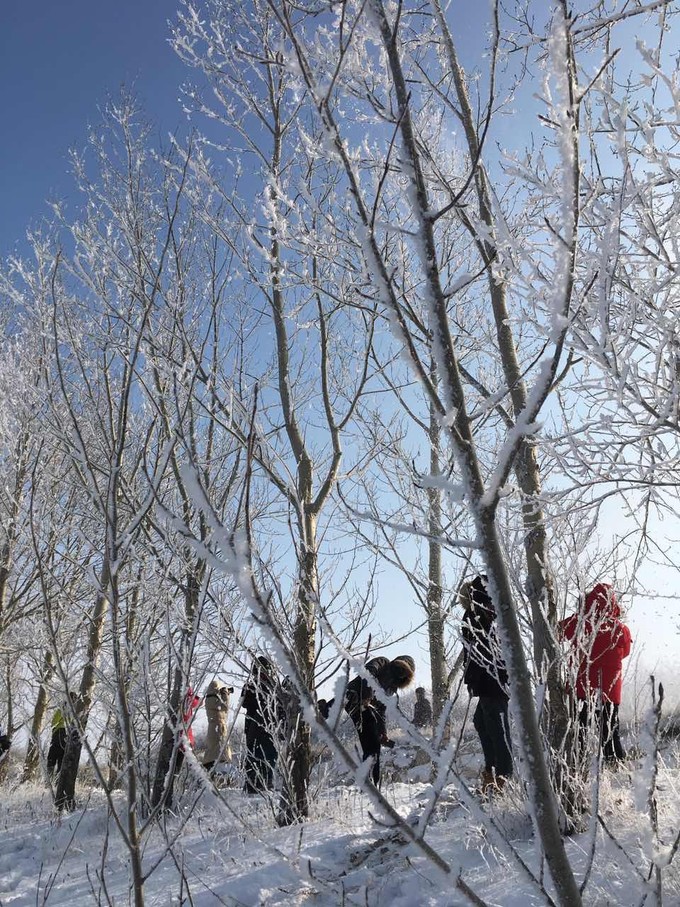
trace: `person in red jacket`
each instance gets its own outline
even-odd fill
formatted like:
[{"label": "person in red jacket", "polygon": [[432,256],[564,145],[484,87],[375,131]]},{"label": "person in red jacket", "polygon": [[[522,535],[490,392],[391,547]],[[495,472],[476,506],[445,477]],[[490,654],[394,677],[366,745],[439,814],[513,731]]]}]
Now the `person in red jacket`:
[{"label": "person in red jacket", "polygon": [[181,726],[179,751],[184,755],[186,741],[193,750],[195,743],[195,737],[192,724],[195,713],[201,703],[200,697],[194,691],[190,684],[187,688],[182,705],[182,722]]},{"label": "person in red jacket", "polygon": [[603,755],[606,762],[614,763],[625,758],[619,731],[619,709],[622,693],[622,660],[629,655],[632,641],[630,630],[620,619],[621,611],[612,586],[604,583],[599,583],[592,588],[582,601],[579,613],[572,615],[562,622],[560,626],[563,635],[573,646],[577,661],[575,692],[580,704],[579,717],[581,727],[585,728],[589,721],[593,706],[597,701],[601,701],[601,734]]},{"label": "person in red jacket", "polygon": [[189,684],[186,690],[181,705],[181,717],[176,726],[176,732],[178,736],[178,744],[175,761],[174,772],[167,780],[167,789],[165,793],[164,802],[166,808],[172,808],[174,795],[174,782],[182,767],[185,760],[185,753],[187,746],[193,750],[195,742],[192,724],[194,715],[201,701]]}]

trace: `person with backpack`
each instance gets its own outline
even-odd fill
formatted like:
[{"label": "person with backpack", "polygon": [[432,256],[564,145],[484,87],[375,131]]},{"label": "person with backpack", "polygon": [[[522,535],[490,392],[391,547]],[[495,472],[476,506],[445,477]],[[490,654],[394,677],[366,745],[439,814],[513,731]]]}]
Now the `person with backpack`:
[{"label": "person with backpack", "polygon": [[598,582],[581,600],[579,610],[561,622],[560,629],[563,637],[571,644],[572,666],[576,676],[574,685],[578,706],[578,715],[582,742],[593,715],[599,719],[602,754],[606,764],[615,765],[625,758],[625,752],[620,738],[619,711],[622,695],[623,661],[631,652],[632,638],[629,628],[621,620],[621,610],[612,585]]},{"label": "person with backpack", "polygon": [[[410,655],[403,655],[391,660],[384,656],[378,656],[365,663],[365,669],[371,676],[371,682],[359,675],[347,684],[345,694],[344,707],[356,727],[362,749],[363,761],[373,760],[371,775],[374,784],[379,787],[381,779],[381,766],[380,759],[382,746],[393,747],[394,743],[388,738],[386,722],[386,705],[376,694],[376,687],[384,696],[391,696],[411,683],[415,673],[415,661]],[[327,718],[334,701],[319,700],[318,707],[323,717]]]},{"label": "person with backpack", "polygon": [[501,791],[513,773],[513,765],[508,712],[509,697],[507,672],[501,653],[495,627],[496,613],[487,585],[487,577],[482,574],[462,584],[457,595],[465,611],[462,622],[462,638],[465,656],[464,681],[471,697],[479,697],[473,719],[473,723],[481,744],[484,760],[484,768],[481,774],[481,792]]}]

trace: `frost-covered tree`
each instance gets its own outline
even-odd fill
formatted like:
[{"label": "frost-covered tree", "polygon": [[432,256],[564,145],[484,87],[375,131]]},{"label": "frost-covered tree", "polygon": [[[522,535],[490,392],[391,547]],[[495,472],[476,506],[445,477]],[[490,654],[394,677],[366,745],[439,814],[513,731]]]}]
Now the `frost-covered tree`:
[{"label": "frost-covered tree", "polygon": [[677,318],[679,301],[676,277],[678,266],[678,185],[680,174],[674,149],[680,136],[680,98],[676,68],[676,48],[668,42],[673,12],[662,5],[657,14],[662,28],[655,43],[641,41],[620,67],[627,75],[627,92],[618,90],[619,71],[609,69],[591,91],[589,115],[594,125],[591,143],[592,168],[584,188],[595,199],[583,228],[589,244],[589,290],[575,316],[572,345],[580,361],[577,373],[584,418],[572,426],[571,436],[556,444],[559,466],[575,499],[601,504],[614,497],[625,515],[638,562],[647,557],[667,566],[675,561],[657,540],[659,515],[678,513],[676,478],[680,375]]},{"label": "frost-covered tree", "polygon": [[[253,82],[288,79],[295,90],[282,121],[290,133],[299,123],[300,147],[333,174],[343,217],[333,234],[335,249],[361,247],[359,279],[368,273],[368,298],[376,301],[447,437],[457,468],[447,484],[449,502],[468,516],[468,533],[454,544],[479,554],[492,586],[511,683],[513,708],[535,821],[561,903],[579,903],[579,894],[561,842],[559,811],[553,792],[539,719],[547,709],[554,754],[567,730],[557,667],[556,615],[538,450],[541,415],[570,362],[566,349],[573,315],[592,288],[589,248],[580,231],[595,210],[599,192],[588,192],[592,161],[583,155],[595,123],[586,115],[592,90],[615,63],[609,49],[613,28],[642,11],[558,3],[513,14],[492,4],[487,67],[476,84],[462,65],[453,14],[436,1],[419,8],[406,3],[345,3],[329,9],[271,0],[248,19],[267,28],[235,46],[255,67]],[[226,83],[215,59],[228,60],[234,46],[220,13],[228,6],[214,2],[204,18],[190,6],[181,53],[213,73],[213,87]],[[521,77],[529,69],[541,73],[540,99],[525,140],[499,156],[493,138],[513,92],[524,99]],[[266,213],[272,236],[268,259],[275,286],[289,264],[278,257],[281,239],[290,229],[292,163],[282,192],[282,169],[273,167]],[[533,666],[526,660],[517,591],[511,581],[504,536],[507,520],[523,540]],[[212,27],[218,42],[201,58],[200,30]],[[245,84],[246,111],[257,118],[250,81]],[[279,132],[270,124],[267,130],[276,151]],[[327,186],[305,185],[318,199]],[[553,758],[553,780],[560,782],[560,763]],[[275,26],[283,36],[270,40]]]},{"label": "frost-covered tree", "polygon": [[[343,463],[344,449],[352,435],[354,414],[371,374],[369,355],[375,318],[375,304],[367,302],[358,244],[347,235],[340,244],[335,231],[342,228],[342,202],[338,195],[338,169],[317,156],[314,143],[322,137],[308,134],[295,77],[289,73],[279,49],[284,31],[265,3],[242,4],[221,2],[208,4],[209,18],[204,20],[191,6],[181,15],[174,42],[179,55],[206,78],[214,100],[204,101],[201,89],[190,90],[191,107],[219,121],[223,129],[219,141],[242,162],[224,175],[206,167],[202,171],[208,202],[205,213],[216,232],[232,248],[247,289],[245,298],[251,310],[267,313],[254,336],[259,342],[267,330],[274,341],[266,350],[272,362],[260,380],[253,465],[278,494],[285,508],[294,554],[294,572],[290,585],[294,610],[291,653],[297,680],[306,691],[314,691],[320,614],[324,606],[319,585],[320,548],[335,482],[351,465]],[[311,764],[310,725],[299,721],[292,762],[294,799],[281,819],[293,822],[309,814],[307,787]],[[210,209],[215,199],[223,200],[218,218]],[[231,212],[224,221],[224,206]]]}]

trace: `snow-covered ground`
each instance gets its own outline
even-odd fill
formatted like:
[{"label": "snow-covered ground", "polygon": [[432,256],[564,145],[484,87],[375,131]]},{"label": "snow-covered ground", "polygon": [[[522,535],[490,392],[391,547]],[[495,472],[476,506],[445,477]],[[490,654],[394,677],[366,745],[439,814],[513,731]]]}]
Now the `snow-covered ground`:
[{"label": "snow-covered ground", "polygon": [[[547,903],[546,897],[528,875],[546,878],[538,858],[525,801],[518,785],[476,811],[461,805],[453,782],[435,810],[425,840],[447,862],[450,872],[439,871],[422,852],[385,826],[366,794],[333,771],[315,793],[312,819],[303,826],[278,828],[275,821],[275,802],[247,796],[236,787],[202,791],[193,778],[187,781],[176,812],[150,829],[144,846],[145,904],[242,905],[370,905],[447,907],[472,903],[457,881],[458,877],[486,904],[519,907]],[[56,816],[49,791],[41,784],[18,784],[19,764],[14,762],[0,790],[0,905],[127,904],[131,898],[127,856],[101,790],[81,783],[78,792],[80,807],[74,814]],[[640,763],[631,762],[625,770],[601,776],[600,819],[585,832],[567,840],[568,852],[579,880],[589,873],[584,905],[641,905],[649,868],[650,825],[645,811],[638,808]],[[659,778],[658,799],[661,846],[670,846],[677,838],[680,819],[680,750],[674,742],[665,749]],[[424,810],[431,789],[423,781],[407,780],[418,776],[418,768],[401,781],[388,780],[382,789],[401,815],[415,819]],[[676,860],[664,872],[664,905],[680,905],[680,868]],[[490,829],[491,820],[507,842]]]}]

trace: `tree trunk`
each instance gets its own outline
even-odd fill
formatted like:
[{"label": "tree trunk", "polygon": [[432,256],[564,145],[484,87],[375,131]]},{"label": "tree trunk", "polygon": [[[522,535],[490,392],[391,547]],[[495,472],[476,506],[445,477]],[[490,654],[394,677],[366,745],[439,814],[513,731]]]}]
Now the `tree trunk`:
[{"label": "tree trunk", "polygon": [[102,574],[102,587],[97,597],[90,627],[87,649],[87,657],[80,684],[78,697],[75,706],[75,720],[73,733],[69,734],[61,770],[58,778],[55,796],[55,804],[59,810],[73,810],[75,806],[75,789],[82,748],[82,736],[85,732],[93,697],[96,681],[96,666],[101,648],[104,625],[108,604],[107,594],[103,591],[109,587],[109,568],[106,562]]},{"label": "tree trunk", "polygon": [[45,653],[41,675],[41,679],[33,715],[22,775],[22,782],[28,782],[34,780],[37,774],[40,762],[40,753],[39,740],[48,706],[47,686],[54,670],[54,663],[52,651],[48,649]]},{"label": "tree trunk", "polygon": [[[316,651],[316,607],[318,599],[318,586],[316,536],[316,518],[306,509],[304,513],[304,541],[301,553],[298,607],[294,637],[294,650],[301,678],[309,692],[314,691],[314,670]],[[293,799],[282,812],[279,821],[286,825],[302,821],[309,816],[308,788],[312,764],[311,730],[308,724],[300,719],[294,729],[292,737],[290,773]]]},{"label": "tree trunk", "polygon": [[552,578],[548,568],[548,542],[544,515],[540,504],[541,484],[540,471],[533,445],[525,440],[519,447],[515,469],[515,473],[523,495],[524,546],[527,569],[526,593],[531,606],[533,641],[533,656],[537,683],[545,685],[545,702],[541,718],[541,726],[548,744],[548,760],[554,789],[564,813],[562,824],[565,831],[571,833],[579,828],[583,814],[583,766],[577,757],[578,749],[570,709],[569,697],[560,670],[560,653],[556,638],[557,628],[557,610]]},{"label": "tree trunk", "polygon": [[[437,724],[448,695],[447,672],[445,644],[445,618],[442,605],[443,591],[442,562],[441,544],[437,541],[441,536],[441,490],[437,488],[427,488],[429,514],[428,571],[427,609],[433,715],[433,724]],[[440,472],[441,427],[434,406],[430,402],[429,411],[430,469],[432,476],[439,476]],[[436,379],[436,369],[433,362],[431,366],[431,375],[434,383]],[[443,738],[448,738],[448,724]]]},{"label": "tree trunk", "polygon": [[124,634],[121,647],[121,639],[120,602],[117,579],[115,575],[111,578],[111,621],[113,641],[113,655],[117,693],[116,726],[116,740],[120,740],[120,754],[123,758],[124,771],[121,776],[126,781],[127,805],[126,817],[127,831],[127,845],[129,854],[135,907],[143,907],[143,875],[138,822],[137,766],[128,696],[129,658],[127,654],[121,658],[121,648],[126,654],[129,650],[128,643],[129,639],[128,634],[129,625],[125,625]]},{"label": "tree trunk", "polygon": [[8,658],[6,669],[6,681],[5,679],[7,695],[7,734],[12,735],[14,728],[13,688],[12,673],[12,664]]},{"label": "tree trunk", "polygon": [[183,679],[183,674],[181,666],[177,665],[173,673],[173,679],[170,693],[166,719],[164,723],[162,737],[157,759],[152,795],[152,807],[163,809],[170,807],[172,803],[174,783],[174,753],[177,723],[179,718]]},{"label": "tree trunk", "polygon": [[[533,657],[537,682],[546,684],[547,690],[544,727],[549,745],[551,768],[562,762],[562,750],[569,728],[567,697],[559,675],[555,600],[549,568],[548,545],[544,514],[540,504],[541,480],[534,442],[524,436],[519,443],[514,465],[514,470],[522,495],[522,512],[527,575],[526,590],[532,615]],[[480,161],[474,172],[480,219],[487,229],[487,235],[478,241],[478,248],[488,269],[489,291],[496,329],[498,349],[515,417],[524,411],[527,405],[527,388],[519,361],[507,305],[507,290],[505,282],[494,273],[493,264],[496,257],[495,218],[488,175],[480,160],[480,148],[465,75],[459,64],[454,44],[439,1],[435,0],[434,9],[444,37],[452,74],[455,84],[471,161]],[[574,131],[572,142],[574,179],[573,184],[573,210],[578,213],[578,140]],[[575,242],[578,217],[575,213],[572,236],[564,241]],[[567,799],[562,801],[562,805],[569,816],[571,802]],[[570,299],[572,282],[566,288],[565,307]],[[556,791],[562,790],[562,779],[554,777]],[[573,274],[574,247],[570,249],[570,269]],[[575,75],[573,70],[570,75],[573,82]],[[574,121],[578,114],[574,108]]]},{"label": "tree trunk", "polygon": [[122,775],[124,768],[124,762],[123,741],[117,721],[114,719],[109,759],[108,774],[108,786],[111,791],[120,788],[122,781]]},{"label": "tree trunk", "polygon": [[152,807],[163,809],[171,807],[173,800],[176,756],[175,751],[178,728],[181,718],[181,707],[187,675],[187,667],[191,662],[192,649],[202,576],[205,570],[205,561],[199,561],[187,571],[185,599],[185,620],[181,632],[179,663],[176,664],[173,672],[167,712],[157,759],[152,795]]},{"label": "tree trunk", "polygon": [[534,690],[523,649],[523,641],[494,520],[490,518],[481,518],[479,527],[491,590],[497,608],[499,629],[505,640],[503,651],[508,655],[507,666],[511,689],[511,708],[519,726],[519,743],[525,765],[530,768],[527,774],[531,815],[539,834],[551,876],[557,891],[559,903],[565,907],[580,907],[582,901],[560,832],[560,823],[548,766],[543,756],[542,737],[534,705]]},{"label": "tree trunk", "polygon": [[[13,729],[12,685],[9,659],[6,669],[6,678],[7,700],[8,705],[7,712],[7,735],[11,737]],[[5,757],[0,760],[0,783],[4,780],[9,766],[9,759]]]},{"label": "tree trunk", "polygon": [[[410,94],[404,75],[396,33],[388,20],[382,0],[372,0],[371,4],[387,55],[399,110],[399,126],[405,155],[413,185],[410,198],[420,221],[420,258],[431,301],[431,334],[447,406],[453,415],[449,430],[477,525],[480,547],[486,563],[494,601],[498,610],[498,622],[510,679],[513,714],[517,721],[525,764],[530,768],[527,774],[534,822],[543,847],[560,905],[571,907],[581,904],[581,897],[565,850],[534,704],[534,690],[524,651],[523,641],[496,524],[497,499],[491,504],[485,503],[485,492],[457,356],[450,330],[446,298],[438,266],[438,254],[427,187],[410,112]],[[467,97],[466,86],[451,43],[449,54],[461,106]],[[462,115],[466,132],[474,134],[474,118],[469,110]],[[483,221],[493,226],[491,214],[485,212],[486,196],[479,190]],[[508,334],[508,344],[514,350],[508,322],[497,326]],[[484,170],[479,168],[480,180],[485,179]]]},{"label": "tree trunk", "polygon": [[[114,660],[116,671],[116,679],[119,689],[119,699],[123,697],[124,701],[121,707],[126,716],[123,722],[116,720],[115,713],[112,731],[112,738],[110,752],[108,785],[111,790],[120,786],[126,762],[129,766],[135,754],[132,746],[126,747],[127,734],[123,725],[127,722],[131,734],[131,726],[128,696],[129,679],[132,675],[133,665],[132,649],[142,577],[140,570],[137,576],[137,582],[129,599],[124,627],[124,637],[121,656],[121,646],[119,639],[121,627],[117,611],[112,611],[112,617],[114,652]],[[126,758],[126,750],[130,751]]]}]

